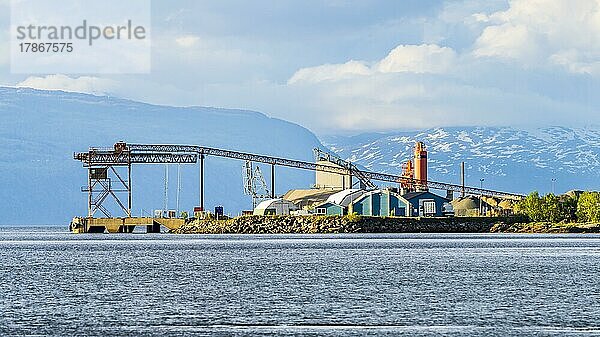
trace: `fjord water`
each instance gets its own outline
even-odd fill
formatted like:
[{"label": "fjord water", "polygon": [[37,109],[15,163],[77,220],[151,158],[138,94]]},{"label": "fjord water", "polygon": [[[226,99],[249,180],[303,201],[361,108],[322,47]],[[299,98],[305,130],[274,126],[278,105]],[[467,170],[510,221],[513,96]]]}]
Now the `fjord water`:
[{"label": "fjord water", "polygon": [[600,235],[501,235],[479,234],[329,235],[173,235],[161,234],[71,235],[61,227],[0,227],[0,335],[66,336],[191,335],[291,335],[327,336],[398,335],[417,336],[434,335],[457,336],[477,335],[500,336],[588,336],[600,334]]}]

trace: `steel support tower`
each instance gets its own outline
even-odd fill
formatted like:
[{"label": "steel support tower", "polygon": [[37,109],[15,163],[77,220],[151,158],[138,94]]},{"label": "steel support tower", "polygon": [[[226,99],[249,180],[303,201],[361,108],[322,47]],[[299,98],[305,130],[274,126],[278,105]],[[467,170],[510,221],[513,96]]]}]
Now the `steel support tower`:
[{"label": "steel support tower", "polygon": [[84,167],[88,169],[88,184],[81,189],[88,194],[88,217],[93,217],[99,210],[105,217],[112,217],[111,211],[104,204],[109,200],[113,200],[126,217],[131,217],[132,197],[132,178],[131,173],[133,164],[159,164],[163,163],[170,164],[192,164],[197,162],[198,154],[188,153],[163,153],[159,152],[145,153],[133,153],[124,142],[118,142],[111,148],[104,148],[92,147],[86,152],[74,154],[74,159],[82,162]]},{"label": "steel support tower", "polygon": [[[263,175],[262,172],[258,166],[253,166],[252,161],[245,161],[244,165],[242,168],[243,179],[244,185],[244,194],[251,196],[252,200],[253,210],[257,206],[259,202],[265,200],[269,198],[274,198],[273,193],[270,193]],[[273,178],[273,171],[272,176]]]}]

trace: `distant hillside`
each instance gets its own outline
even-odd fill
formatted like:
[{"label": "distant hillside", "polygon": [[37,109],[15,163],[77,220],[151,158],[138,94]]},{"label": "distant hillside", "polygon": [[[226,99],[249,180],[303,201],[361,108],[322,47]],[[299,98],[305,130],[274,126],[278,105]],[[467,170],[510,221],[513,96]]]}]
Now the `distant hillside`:
[{"label": "distant hillside", "polygon": [[[80,188],[87,183],[86,172],[79,162],[72,160],[73,152],[86,151],[89,146],[110,146],[119,140],[131,142],[196,144],[312,161],[312,148],[322,145],[314,135],[303,127],[251,111],[197,107],[184,108],[152,105],[121,99],[83,94],[26,89],[0,88],[0,201],[0,223],[20,224],[67,223],[73,215],[86,215],[86,199]],[[211,157],[206,160],[206,206],[225,205],[225,211],[234,213],[251,207],[250,198],[243,195],[241,172],[242,162]],[[137,166],[133,169],[134,192],[133,213],[138,214],[142,210],[162,209],[164,202],[164,165],[143,167]],[[198,200],[198,166],[181,166],[182,178],[181,209],[191,210]],[[312,173],[278,168],[276,193],[283,194],[291,187],[307,187],[315,181]],[[175,208],[176,166],[170,166],[169,208]],[[270,170],[264,169],[267,179]]]},{"label": "distant hillside", "polygon": [[[111,146],[120,139],[127,142],[196,144],[312,161],[312,148],[323,145],[310,131],[300,126],[251,111],[197,107],[184,108],[153,105],[115,98],[74,93],[0,87],[0,224],[20,224],[67,223],[73,215],[86,215],[86,199],[80,188],[86,184],[86,171],[72,158],[73,152],[84,151],[90,146]],[[485,178],[484,187],[524,193],[534,190],[549,192],[555,177],[557,193],[572,189],[600,189],[600,128],[574,129],[559,127],[524,130],[513,128],[458,127],[454,128],[436,128],[423,131],[363,134],[350,137],[340,136],[322,137],[323,142],[339,155],[371,170],[399,174],[403,161],[411,157],[415,140],[424,141],[430,150],[430,176],[432,180],[459,183],[459,162],[467,161],[467,184],[478,187],[480,178]],[[251,207],[250,198],[242,194],[241,161],[210,157],[206,162],[206,207],[222,205],[233,214]],[[134,214],[164,208],[164,165],[134,166]],[[191,210],[198,202],[198,166],[181,166],[182,177],[181,210]],[[284,194],[288,189],[308,187],[315,182],[311,172],[277,168],[277,194]],[[176,166],[172,165],[170,171],[169,208],[175,208]],[[269,169],[263,168],[268,182]]]},{"label": "distant hillside", "polygon": [[351,137],[323,137],[322,141],[339,155],[372,170],[399,174],[403,162],[412,156],[412,148],[416,140],[424,141],[429,150],[430,176],[433,180],[455,183],[460,182],[459,167],[461,161],[467,162],[467,184],[479,187],[480,178],[485,178],[484,187],[523,193],[535,190],[546,193],[551,191],[553,178],[556,178],[555,191],[559,193],[573,188],[584,189],[600,189],[600,128],[575,129],[560,127],[550,127],[528,130],[505,127],[454,127],[452,128],[435,128],[421,131],[365,134]]}]

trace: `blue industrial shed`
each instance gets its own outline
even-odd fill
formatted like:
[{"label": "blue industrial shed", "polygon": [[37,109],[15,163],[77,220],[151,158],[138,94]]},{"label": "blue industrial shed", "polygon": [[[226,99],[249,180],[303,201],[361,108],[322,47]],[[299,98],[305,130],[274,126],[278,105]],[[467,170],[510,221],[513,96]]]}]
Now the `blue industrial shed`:
[{"label": "blue industrial shed", "polygon": [[416,192],[411,192],[402,196],[390,190],[385,189],[383,190],[376,190],[367,192],[359,190],[345,190],[330,196],[326,202],[315,207],[315,213],[322,215],[344,215],[348,213],[348,209],[352,209],[353,213],[366,216],[444,216],[444,206],[449,203],[449,200],[428,191]]},{"label": "blue industrial shed", "polygon": [[330,202],[326,202],[322,204],[321,204],[316,207],[315,208],[315,214],[320,215],[344,215],[347,213],[346,210],[347,208],[337,204]]},{"label": "blue industrial shed", "polygon": [[444,216],[444,204],[448,203],[449,200],[428,191],[424,191],[420,192],[410,192],[402,196],[411,204],[412,213],[408,216]]},{"label": "blue industrial shed", "polygon": [[354,213],[366,216],[406,216],[410,205],[408,201],[399,195],[388,190],[377,190],[368,192],[362,195],[352,203],[352,209]]}]

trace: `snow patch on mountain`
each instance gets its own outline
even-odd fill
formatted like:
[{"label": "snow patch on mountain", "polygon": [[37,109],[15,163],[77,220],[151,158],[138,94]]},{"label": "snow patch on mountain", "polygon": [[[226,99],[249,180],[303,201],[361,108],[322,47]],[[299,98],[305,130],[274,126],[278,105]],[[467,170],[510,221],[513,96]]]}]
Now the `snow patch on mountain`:
[{"label": "snow patch on mountain", "polygon": [[383,134],[369,134],[349,137],[341,136],[322,137],[323,142],[343,158],[349,158],[354,162],[371,170],[397,174],[401,172],[402,163],[412,157],[412,149],[415,141],[424,141],[429,151],[429,168],[431,180],[455,183],[460,181],[459,167],[461,161],[465,161],[467,166],[467,183],[478,187],[483,177],[485,187],[523,193],[535,190],[549,193],[554,178],[557,192],[574,188],[585,189],[600,189],[600,128],[591,126],[587,128],[570,128],[557,126],[532,129],[522,129],[511,127],[457,127],[439,128],[417,131],[395,132]]}]

